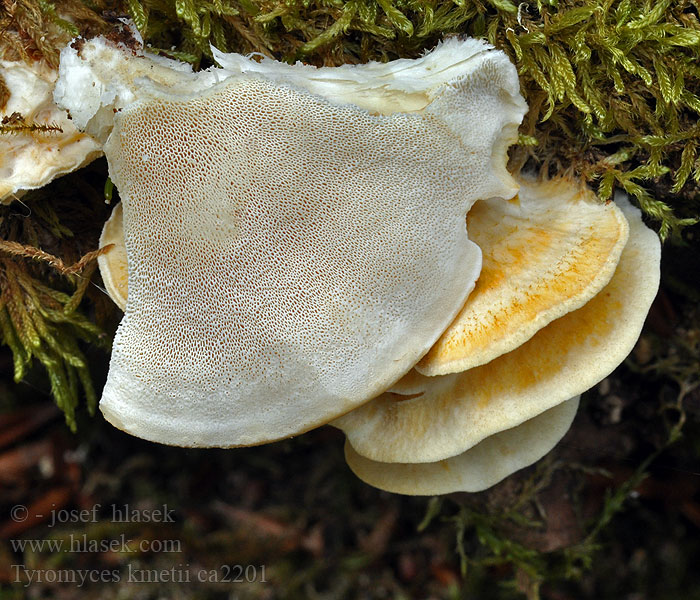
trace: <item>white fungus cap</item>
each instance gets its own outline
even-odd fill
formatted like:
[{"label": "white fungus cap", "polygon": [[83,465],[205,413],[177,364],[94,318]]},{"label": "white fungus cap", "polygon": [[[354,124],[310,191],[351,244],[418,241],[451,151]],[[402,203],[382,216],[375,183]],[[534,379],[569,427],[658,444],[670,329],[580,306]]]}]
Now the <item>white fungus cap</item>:
[{"label": "white fungus cap", "polygon": [[[70,111],[82,111],[81,122],[103,136],[114,125],[105,145],[111,176],[122,196],[128,274],[126,313],[116,335],[108,379],[100,409],[113,424],[136,435],[159,442],[188,446],[227,446],[256,444],[300,433],[348,411],[380,393],[410,369],[450,323],[472,289],[482,263],[478,247],[467,239],[464,215],[478,198],[513,196],[518,187],[505,169],[506,152],[525,110],[515,69],[503,54],[473,40],[447,42],[420,60],[444,66],[419,89],[407,92],[398,84],[392,97],[422,93],[430,97],[423,107],[413,104],[411,112],[389,111],[383,99],[373,110],[349,102],[346,90],[337,97],[319,96],[314,84],[286,74],[309,70],[280,65],[278,75],[212,69],[196,76],[91,40],[68,60],[83,60],[99,93],[99,103],[84,102]],[[344,70],[343,80],[372,81],[365,71],[378,72],[377,95],[393,88],[383,67],[358,65]],[[90,94],[91,80],[81,70],[78,84]],[[316,69],[319,78],[335,70]]]},{"label": "white fungus cap", "polygon": [[60,109],[54,104],[52,95],[57,73],[42,62],[29,63],[1,60],[0,65],[0,74],[10,92],[10,96],[5,106],[0,109],[0,119],[17,113],[26,124],[51,128],[51,131],[21,131],[0,136],[0,202],[9,203],[25,191],[42,187],[58,176],[76,170],[101,155],[101,146],[88,135],[77,130],[65,111]]},{"label": "white fungus cap", "polygon": [[513,473],[538,461],[556,446],[570,428],[577,411],[579,400],[578,396],[558,405],[519,425],[488,437],[475,446],[459,455],[438,462],[420,463],[384,463],[370,460],[357,453],[347,440],[345,447],[346,460],[354,474],[370,485],[386,491],[408,495],[435,495],[456,492],[478,492],[489,488]]}]

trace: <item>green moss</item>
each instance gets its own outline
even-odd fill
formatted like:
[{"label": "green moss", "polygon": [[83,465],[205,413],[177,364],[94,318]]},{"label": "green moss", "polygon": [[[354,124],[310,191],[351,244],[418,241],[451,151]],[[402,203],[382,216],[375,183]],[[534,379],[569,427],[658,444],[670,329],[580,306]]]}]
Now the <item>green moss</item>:
[{"label": "green moss", "polygon": [[60,49],[73,37],[80,34],[92,35],[107,31],[107,24],[99,14],[105,7],[105,3],[98,0],[94,2],[82,2],[78,0],[63,0],[58,4],[44,0],[17,0],[0,4],[0,31],[4,32],[0,46],[0,58],[8,60],[29,60],[43,58],[50,66],[57,67]]},{"label": "green moss", "polygon": [[[18,383],[24,379],[35,360],[45,368],[52,394],[72,430],[76,428],[75,415],[81,399],[85,398],[89,412],[93,415],[97,399],[84,349],[87,345],[109,349],[109,338],[96,323],[96,312],[89,315],[80,306],[86,296],[101,303],[101,293],[90,281],[96,270],[95,252],[88,253],[79,261],[80,253],[96,242],[94,234],[77,237],[65,223],[85,218],[105,219],[100,195],[84,182],[76,184],[77,175],[59,180],[46,188],[26,194],[21,203],[0,207],[0,340],[12,350],[14,362],[14,380]],[[51,248],[51,253],[38,247]]]},{"label": "green moss", "polygon": [[[623,511],[635,491],[647,476],[650,466],[665,450],[679,439],[684,420],[684,416],[667,428],[667,438],[661,445],[645,457],[628,478],[614,489],[609,488],[605,494],[601,508],[590,522],[583,522],[579,539],[553,551],[541,551],[522,542],[528,531],[536,532],[552,521],[539,504],[539,493],[550,485],[554,476],[564,471],[577,472],[577,481],[594,470],[584,466],[553,459],[551,455],[539,462],[529,478],[521,479],[517,489],[510,496],[508,501],[493,505],[481,506],[478,500],[456,494],[445,498],[434,498],[428,503],[425,516],[418,528],[419,532],[426,530],[436,520],[453,523],[455,532],[455,548],[460,560],[462,576],[481,580],[489,577],[489,569],[499,569],[511,575],[499,577],[501,586],[514,592],[513,597],[525,597],[529,600],[539,600],[541,586],[580,579],[591,569],[602,548],[602,536],[614,518]],[[554,522],[554,528],[572,526]],[[597,475],[608,476],[605,471],[597,470]]]},{"label": "green moss", "polygon": [[258,52],[288,61],[300,60],[327,65],[416,56],[446,35],[463,34],[484,38],[508,53],[517,65],[530,112],[522,126],[519,147],[512,152],[512,168],[519,168],[528,163],[551,172],[569,170],[596,185],[602,199],[608,199],[617,187],[635,197],[645,213],[657,222],[661,236],[676,235],[698,216],[700,192],[700,124],[700,68],[695,60],[700,47],[700,24],[697,5],[691,0],[652,2],[648,0],[535,0],[517,5],[504,0],[124,0],[119,10],[107,14],[103,2],[62,2],[60,11],[48,0],[24,0],[0,8],[1,29],[21,34],[7,36],[3,55],[42,55],[55,65],[58,49],[77,31],[91,36],[108,28],[110,18],[128,13],[156,51],[198,64],[211,58],[210,43],[228,51]]}]

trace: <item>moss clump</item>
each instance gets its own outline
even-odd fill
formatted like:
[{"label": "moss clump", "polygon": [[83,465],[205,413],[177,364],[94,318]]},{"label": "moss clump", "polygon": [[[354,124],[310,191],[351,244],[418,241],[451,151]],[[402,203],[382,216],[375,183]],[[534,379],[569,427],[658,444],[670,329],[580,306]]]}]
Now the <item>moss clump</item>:
[{"label": "moss clump", "polygon": [[98,12],[104,9],[105,2],[82,2],[78,0],[61,0],[58,6],[46,0],[17,0],[0,4],[0,31],[2,31],[2,41],[0,45],[0,59],[15,61],[20,60],[27,61],[43,59],[50,67],[58,67],[60,49],[73,37],[80,35],[96,35],[106,30],[107,24]]},{"label": "moss clump", "polygon": [[462,34],[485,38],[508,53],[517,66],[530,111],[522,127],[519,147],[512,153],[514,169],[529,161],[549,171],[570,170],[595,184],[602,199],[609,199],[617,186],[635,197],[646,214],[658,221],[661,236],[676,235],[697,216],[700,209],[700,124],[700,68],[695,60],[700,47],[700,21],[697,4],[690,0],[534,0],[517,4],[507,0],[177,0],[128,0],[115,4],[72,0],[56,5],[45,0],[24,0],[0,8],[0,27],[8,32],[4,55],[31,57],[43,56],[51,65],[57,62],[57,50],[74,34],[92,35],[103,32],[121,16],[131,16],[149,44],[159,52],[198,64],[210,57],[210,43],[226,51],[258,52],[283,60],[328,65],[415,56],[447,35]]},{"label": "moss clump", "polygon": [[[18,0],[0,4],[1,58],[12,60],[44,59],[55,67],[59,50],[74,34],[95,35],[119,26],[119,17],[130,16],[155,51],[201,66],[211,60],[209,43],[227,51],[258,52],[281,60],[333,65],[416,56],[450,34],[483,37],[508,53],[520,72],[522,90],[530,107],[511,157],[513,169],[527,165],[551,172],[571,171],[592,183],[606,200],[617,187],[630,193],[662,233],[697,245],[697,227],[687,227],[700,213],[700,64],[700,9],[696,0],[530,0],[522,3],[500,0],[128,0],[116,2],[97,0]],[[33,361],[44,365],[53,395],[74,429],[76,409],[84,396],[91,411],[96,403],[87,357],[91,346],[108,347],[108,301],[91,281],[98,236],[108,212],[101,199],[105,172],[87,170],[24,196],[22,205],[0,206],[0,337],[13,352],[15,382],[23,379]],[[566,456],[560,461],[543,461],[528,479],[509,478],[517,488],[505,501],[450,499],[432,501],[421,531],[441,518],[453,524],[462,568],[491,576],[499,568],[511,569],[513,587],[533,599],[546,584],[579,578],[589,569],[611,520],[631,498],[659,453],[680,438],[689,397],[698,390],[698,314],[696,308],[680,328],[642,339],[636,353],[648,346],[650,357],[636,367],[638,380],[660,374],[678,386],[678,394],[663,404],[647,389],[649,420],[663,428],[651,450],[625,459],[639,465],[605,499],[594,515],[583,514],[580,538],[563,540],[557,550],[544,552],[531,542],[549,521],[541,505],[541,492],[557,475],[576,472],[571,480],[575,493],[590,485],[591,469]],[[678,245],[666,250],[665,287],[697,304],[700,295],[696,275],[699,256]],[[0,135],[14,135],[20,122],[4,122]],[[593,465],[593,446],[576,451]],[[0,106],[9,93],[0,77]],[[283,499],[289,493],[287,478],[278,487]],[[329,502],[348,501],[333,490]],[[315,559],[309,577],[318,572],[320,562]],[[493,496],[507,496],[502,486]],[[316,486],[303,483],[316,496]]]},{"label": "moss clump", "polygon": [[[44,189],[26,194],[22,204],[17,202],[10,206],[0,206],[0,340],[12,350],[14,362],[14,380],[18,383],[24,379],[35,359],[46,369],[53,398],[64,413],[68,425],[75,431],[75,412],[81,398],[85,396],[89,412],[93,413],[97,402],[87,358],[83,350],[87,344],[109,349],[109,338],[96,323],[98,314],[89,315],[79,308],[84,298],[89,295],[98,304],[102,302],[101,293],[91,282],[98,252],[86,250],[96,246],[95,234],[79,235],[73,233],[80,218],[103,220],[105,211],[99,193],[84,181],[82,176],[69,176]],[[39,248],[50,248],[50,252]]]}]

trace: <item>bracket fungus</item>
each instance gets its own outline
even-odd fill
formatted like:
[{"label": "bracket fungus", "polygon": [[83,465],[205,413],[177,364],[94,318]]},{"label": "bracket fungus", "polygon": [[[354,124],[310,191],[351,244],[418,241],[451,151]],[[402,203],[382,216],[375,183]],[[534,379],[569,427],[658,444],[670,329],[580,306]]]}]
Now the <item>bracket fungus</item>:
[{"label": "bracket fungus", "polygon": [[374,487],[395,493],[410,495],[439,495],[458,491],[467,492],[477,492],[487,489],[513,473],[539,460],[557,444],[570,428],[579,405],[579,397],[574,397],[516,426],[492,435],[461,454],[437,462],[419,463],[386,463],[371,460],[357,453],[348,440],[345,446],[345,458],[352,471],[361,479]]},{"label": "bracket fungus", "polygon": [[99,38],[64,49],[55,99],[70,110],[77,125],[101,141],[122,200],[105,226],[100,244],[115,244],[98,259],[107,291],[125,313],[117,333],[101,409],[111,423],[145,439],[183,446],[239,446],[273,441],[329,422],[346,432],[346,459],[354,472],[368,483],[397,493],[428,494],[482,490],[543,456],[563,437],[573,420],[581,393],[608,375],[631,351],[659,284],[659,240],[624,197],[605,205],[573,180],[514,180],[506,170],[506,151],[526,110],[514,68],[505,56],[481,41],[451,39],[419,59],[330,68],[290,65],[213,51],[220,67],[197,73],[180,63],[112,45]]},{"label": "bracket fungus", "polygon": [[[355,473],[373,485],[401,493],[427,494],[448,491],[476,491],[493,484],[481,476],[481,460],[493,439],[524,440],[516,433],[523,423],[536,423],[538,416],[547,414],[562,403],[581,394],[608,375],[632,350],[659,285],[660,244],[657,235],[643,224],[640,211],[619,195],[616,201],[630,226],[617,228],[624,247],[610,281],[584,305],[550,322],[524,343],[485,364],[456,373],[430,377],[411,372],[405,385],[400,382],[386,393],[332,423],[347,434],[346,456]],[[527,247],[516,248],[527,236],[516,236],[505,226],[497,234],[482,238],[487,283],[494,280],[488,269],[494,267],[493,259],[503,252],[502,243],[506,238],[515,244],[507,254],[519,256]],[[563,180],[542,184],[524,183],[523,191],[531,201],[549,203],[549,195],[559,188],[565,195],[573,183]],[[489,209],[470,212],[470,231],[482,230],[476,223],[483,218],[485,225],[493,221],[493,210],[508,214],[513,208],[506,203],[490,203]],[[590,252],[578,255],[579,271],[588,272],[591,261],[601,263],[600,242],[587,244]],[[523,450],[522,458],[503,463],[494,452],[494,473],[506,472],[495,465],[511,464],[515,470],[537,459]],[[559,439],[548,427],[539,432],[538,449],[548,440],[550,450]],[[508,279],[511,269],[518,275],[518,261],[505,261],[496,268]],[[477,288],[468,302],[479,307],[478,294],[490,292],[489,285]],[[533,223],[551,234],[564,231],[554,219],[551,231],[535,218]],[[416,475],[435,482],[435,486],[407,482]],[[528,296],[527,301],[541,305],[541,293]],[[531,307],[517,303],[512,306],[528,315]],[[559,287],[553,282],[549,294],[561,297]],[[613,205],[598,205],[600,211],[609,211]],[[610,231],[602,227],[598,235],[605,237]],[[520,205],[524,211],[530,202]],[[531,431],[531,424],[522,431]]]},{"label": "bracket fungus", "polygon": [[193,74],[176,62],[144,56],[96,39],[64,49],[55,99],[71,111],[76,124],[104,142],[111,175],[122,197],[125,246],[128,259],[128,298],[116,338],[100,409],[113,424],[145,439],[184,446],[230,446],[256,444],[299,433],[346,413],[384,391],[415,365],[461,309],[481,270],[481,251],[467,236],[464,217],[477,199],[514,196],[518,187],[505,169],[506,153],[525,111],[516,71],[504,54],[477,40],[448,40],[420,59],[331,69],[294,66],[216,54],[223,68]]},{"label": "bracket fungus", "polygon": [[18,197],[25,191],[42,187],[58,176],[76,170],[101,155],[101,145],[90,136],[78,130],[68,117],[65,110],[60,109],[53,103],[53,93],[57,72],[42,61],[32,62],[0,60],[0,79],[10,94],[0,108],[3,134],[0,138],[0,202],[7,203]]}]

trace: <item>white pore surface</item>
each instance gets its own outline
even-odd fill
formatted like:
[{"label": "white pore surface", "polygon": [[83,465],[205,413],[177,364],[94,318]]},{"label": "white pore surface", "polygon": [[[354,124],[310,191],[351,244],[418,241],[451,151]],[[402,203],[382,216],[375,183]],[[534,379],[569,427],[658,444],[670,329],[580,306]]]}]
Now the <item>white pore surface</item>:
[{"label": "white pore surface", "polygon": [[[111,175],[122,196],[130,281],[126,312],[115,339],[110,371],[100,406],[109,421],[128,432],[156,441],[186,446],[227,446],[255,444],[292,435],[326,422],[377,395],[404,374],[427,351],[462,306],[480,270],[480,250],[466,238],[465,214],[477,198],[514,195],[515,184],[505,170],[505,146],[523,112],[512,109],[519,100],[515,69],[493,50],[493,60],[471,65],[420,113],[380,115],[352,105],[333,103],[308,91],[259,76],[233,77],[186,100],[171,93],[122,108],[105,148]],[[501,169],[494,171],[492,161],[496,151]]]},{"label": "white pore surface", "polygon": [[[520,96],[516,71],[503,54],[472,40],[447,42],[417,61],[396,61],[402,71],[423,61],[425,68],[415,70],[415,90],[391,83],[390,67],[373,64],[343,68],[343,77],[367,89],[358,105],[341,82],[333,93],[333,69],[313,70],[324,82],[309,83],[309,68],[266,62],[264,73],[232,67],[192,74],[181,63],[142,56],[97,39],[64,51],[56,96],[82,126],[101,138],[111,134],[105,146],[111,175],[122,196],[128,268],[128,299],[124,318],[116,336],[110,371],[100,406],[108,419],[120,428],[154,441],[187,446],[227,446],[253,444],[293,435],[347,412],[390,386],[424,354],[460,309],[480,270],[481,252],[466,237],[465,214],[476,199],[493,196],[511,197],[518,188],[505,169],[506,150],[527,107]],[[385,90],[397,102],[387,109]],[[417,104],[407,96],[424,94]]]},{"label": "white pore surface", "polygon": [[78,131],[65,112],[54,105],[52,93],[57,73],[41,62],[29,64],[22,62],[0,61],[0,74],[10,92],[10,96],[4,108],[0,109],[0,119],[18,112],[26,123],[47,126],[56,126],[63,131],[40,132],[22,132],[0,136],[0,202],[9,202],[24,191],[41,187],[60,175],[74,170],[101,155],[101,147],[94,139]]}]

